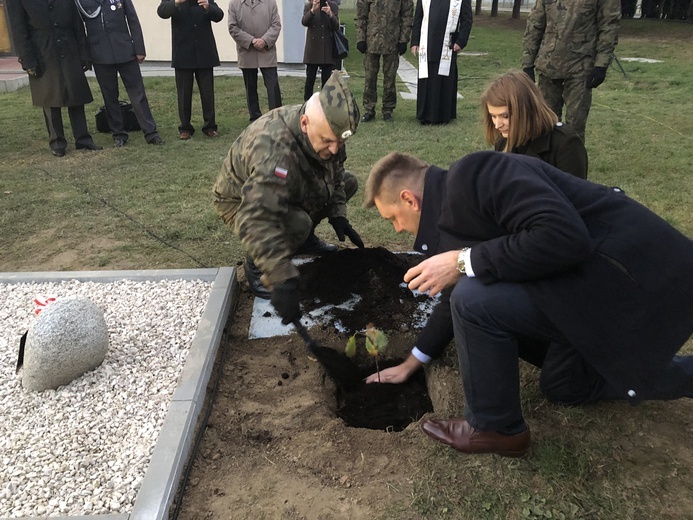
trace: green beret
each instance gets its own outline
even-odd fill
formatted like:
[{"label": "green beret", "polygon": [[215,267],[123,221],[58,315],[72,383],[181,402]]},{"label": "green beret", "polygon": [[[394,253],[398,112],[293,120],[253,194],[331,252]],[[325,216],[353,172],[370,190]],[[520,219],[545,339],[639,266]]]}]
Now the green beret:
[{"label": "green beret", "polygon": [[355,99],[342,75],[339,71],[334,71],[320,92],[319,97],[320,102],[327,120],[336,137],[341,140],[346,140],[356,131],[360,117],[360,112]]}]

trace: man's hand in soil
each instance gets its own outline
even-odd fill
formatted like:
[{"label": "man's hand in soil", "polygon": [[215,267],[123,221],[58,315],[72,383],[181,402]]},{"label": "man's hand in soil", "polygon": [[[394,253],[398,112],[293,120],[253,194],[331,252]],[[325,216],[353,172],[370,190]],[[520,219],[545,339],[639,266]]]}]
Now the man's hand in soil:
[{"label": "man's hand in soil", "polygon": [[282,324],[287,325],[298,319],[302,316],[299,303],[300,299],[299,284],[298,278],[293,278],[275,285],[272,289],[270,301],[282,319]]},{"label": "man's hand in soil", "polygon": [[454,285],[459,279],[461,274],[457,268],[457,262],[459,251],[450,251],[430,257],[408,270],[404,277],[404,281],[407,283],[410,290],[417,290],[422,293],[429,293],[431,297],[439,294],[444,289],[449,286]]},{"label": "man's hand in soil", "polygon": [[408,358],[402,363],[394,367],[388,368],[367,377],[364,381],[367,383],[379,383],[399,384],[404,382],[419,368],[423,365],[423,363],[410,354]]}]

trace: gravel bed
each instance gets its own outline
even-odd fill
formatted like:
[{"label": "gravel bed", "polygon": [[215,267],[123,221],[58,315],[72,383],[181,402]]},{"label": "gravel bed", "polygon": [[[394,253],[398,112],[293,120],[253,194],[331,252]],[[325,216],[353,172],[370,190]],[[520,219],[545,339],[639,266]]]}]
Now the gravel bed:
[{"label": "gravel bed", "polygon": [[[182,280],[164,280],[153,282],[123,281],[108,283],[70,281],[34,284],[0,284],[0,486],[0,517],[63,516],[102,514],[125,514],[131,512],[180,374],[211,289],[211,282]],[[21,388],[21,373],[15,374],[19,340],[35,319],[33,299],[37,294],[89,298],[104,311],[109,333],[109,350],[102,365],[65,386],[42,392],[32,392]]]}]

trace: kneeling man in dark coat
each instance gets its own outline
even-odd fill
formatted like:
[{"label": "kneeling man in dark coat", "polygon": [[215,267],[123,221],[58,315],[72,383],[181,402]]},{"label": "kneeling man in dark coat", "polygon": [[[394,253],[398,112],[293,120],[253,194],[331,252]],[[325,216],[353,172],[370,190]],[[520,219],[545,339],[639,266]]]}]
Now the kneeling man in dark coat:
[{"label": "kneeling man in dark coat", "polygon": [[391,221],[396,231],[408,231],[416,235],[415,249],[429,257],[404,275],[410,289],[442,295],[408,358],[400,365],[380,372],[383,382],[400,383],[430,359],[438,356],[454,336],[465,397],[464,418],[431,419],[421,422],[425,434],[462,452],[523,456],[530,447],[530,431],[522,415],[519,385],[519,358],[525,359],[542,368],[540,382],[543,393],[553,402],[574,405],[605,399],[627,399],[634,403],[642,400],[693,397],[693,356],[675,356],[693,332],[693,242],[651,211],[625,195],[622,190],[595,184],[565,173],[535,158],[492,152],[473,153],[443,170],[409,155],[393,152],[379,161],[371,171],[366,185],[365,206],[376,206],[382,217]]},{"label": "kneeling man in dark coat", "polygon": [[52,0],[48,2],[37,2],[29,0],[6,0],[13,38],[22,67],[28,74],[33,104],[43,108],[51,148],[54,155],[61,157],[65,155],[67,144],[64,134],[61,107],[67,107],[75,143],[76,149],[100,150],[93,140],[88,130],[84,106],[93,100],[84,72],[92,67],[83,24],[73,0]]}]

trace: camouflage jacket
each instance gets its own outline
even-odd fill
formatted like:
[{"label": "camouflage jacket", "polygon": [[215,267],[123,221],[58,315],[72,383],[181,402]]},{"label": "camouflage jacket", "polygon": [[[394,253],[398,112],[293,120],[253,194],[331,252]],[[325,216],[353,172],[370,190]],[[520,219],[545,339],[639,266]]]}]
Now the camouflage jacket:
[{"label": "camouflage jacket", "polygon": [[537,0],[528,17],[523,44],[522,68],[535,66],[539,73],[553,79],[558,79],[585,76],[596,66],[608,67],[612,59],[614,50],[617,44],[620,21],[620,0]]},{"label": "camouflage jacket", "polygon": [[266,114],[246,128],[231,146],[214,186],[216,210],[226,224],[230,226],[251,258],[272,285],[300,275],[291,261],[292,252],[283,234],[289,206],[301,208],[313,218],[320,212],[330,217],[346,216],[346,199],[343,182],[344,164],[346,154],[344,146],[332,159],[325,161],[318,156],[300,126],[299,117],[304,113],[305,105],[283,106]]},{"label": "camouflage jacket", "polygon": [[391,54],[397,52],[397,43],[409,42],[412,28],[414,9],[414,0],[357,0],[355,22],[357,43],[364,40],[367,44],[367,52],[378,54]]}]

